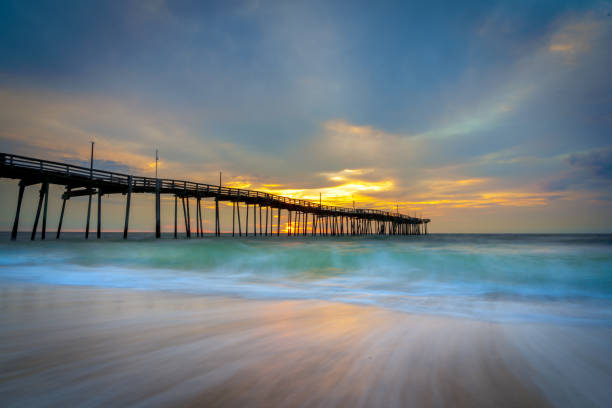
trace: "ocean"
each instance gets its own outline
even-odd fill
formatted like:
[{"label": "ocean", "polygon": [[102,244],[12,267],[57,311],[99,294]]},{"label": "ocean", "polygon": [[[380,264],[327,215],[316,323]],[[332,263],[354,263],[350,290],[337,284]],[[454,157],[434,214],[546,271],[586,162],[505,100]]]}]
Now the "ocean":
[{"label": "ocean", "polygon": [[392,310],[421,314],[430,314],[498,322],[545,322],[575,325],[612,326],[612,235],[431,234],[427,236],[322,238],[306,237],[211,237],[174,240],[170,236],[156,241],[151,234],[135,233],[125,242],[118,234],[106,233],[101,240],[84,241],[82,233],[64,233],[60,241],[52,240],[30,242],[25,234],[13,243],[5,232],[0,238],[0,282],[102,287],[226,296],[253,299],[313,299],[362,305],[373,305]]}]

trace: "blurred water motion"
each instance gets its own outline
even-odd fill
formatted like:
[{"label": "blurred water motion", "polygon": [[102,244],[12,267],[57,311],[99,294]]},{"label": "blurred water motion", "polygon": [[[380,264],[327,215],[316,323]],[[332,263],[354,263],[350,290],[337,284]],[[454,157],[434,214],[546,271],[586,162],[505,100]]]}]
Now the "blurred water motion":
[{"label": "blurred water motion", "polygon": [[2,310],[0,400],[4,406],[273,406],[522,406],[605,404],[612,402],[607,391],[612,369],[608,345],[612,337],[611,329],[499,324],[470,320],[412,315],[375,308],[317,301],[259,301],[124,290],[21,285],[4,286],[0,297]]}]

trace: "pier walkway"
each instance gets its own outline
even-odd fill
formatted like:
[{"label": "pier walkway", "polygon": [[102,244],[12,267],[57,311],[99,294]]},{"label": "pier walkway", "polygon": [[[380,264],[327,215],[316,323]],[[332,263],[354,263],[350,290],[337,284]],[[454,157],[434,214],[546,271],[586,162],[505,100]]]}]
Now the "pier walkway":
[{"label": "pier walkway", "polygon": [[[326,236],[364,235],[416,235],[427,234],[427,225],[431,220],[381,210],[348,208],[333,206],[262,192],[180,180],[135,176],[0,152],[0,178],[19,179],[17,206],[11,237],[16,240],[25,187],[40,185],[37,209],[31,239],[35,239],[39,220],[42,212],[41,239],[45,239],[50,184],[60,185],[65,187],[56,238],[60,237],[67,202],[71,197],[88,196],[89,201],[86,219],[85,238],[89,237],[92,197],[97,195],[97,237],[101,237],[101,208],[103,195],[122,194],[126,196],[125,219],[123,237],[128,237],[131,195],[138,193],[154,194],[156,210],[155,230],[157,239],[161,236],[160,211],[160,195],[174,195],[174,236],[177,237],[178,203],[180,198],[186,234],[190,238],[193,224],[190,212],[190,197],[196,200],[195,233],[198,237],[204,236],[201,201],[206,198],[213,198],[215,202],[215,235],[221,236],[219,201],[232,202],[232,236],[249,235],[249,213],[252,212],[252,235],[281,235],[281,210],[287,211],[287,236],[319,235]],[[241,222],[240,203],[246,204],[245,222]],[[274,209],[277,213],[275,226]]]}]

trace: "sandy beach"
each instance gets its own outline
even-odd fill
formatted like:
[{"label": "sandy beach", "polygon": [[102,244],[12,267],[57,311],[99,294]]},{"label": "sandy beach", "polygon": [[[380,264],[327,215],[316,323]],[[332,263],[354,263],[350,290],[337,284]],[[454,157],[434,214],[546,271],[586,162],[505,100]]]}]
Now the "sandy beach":
[{"label": "sandy beach", "polygon": [[223,407],[258,406],[608,406],[612,403],[607,387],[612,381],[612,365],[608,347],[612,339],[611,329],[542,325],[504,324],[393,312],[379,308],[318,301],[265,301],[129,290],[11,284],[2,286],[0,298],[0,337],[1,357],[0,398],[3,406],[219,406]]}]

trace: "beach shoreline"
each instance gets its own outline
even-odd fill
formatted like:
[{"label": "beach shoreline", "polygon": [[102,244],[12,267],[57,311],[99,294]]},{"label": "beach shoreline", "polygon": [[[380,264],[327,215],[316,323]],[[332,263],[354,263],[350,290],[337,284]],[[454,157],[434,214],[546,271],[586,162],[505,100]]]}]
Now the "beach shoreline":
[{"label": "beach shoreline", "polygon": [[487,406],[608,405],[612,402],[606,391],[612,372],[612,365],[607,346],[612,338],[611,328],[495,323],[465,319],[411,314],[378,308],[317,300],[247,300],[236,297],[209,296],[150,291],[25,284],[4,284],[0,287],[2,367],[0,393],[3,406],[101,405],[194,406]]}]

